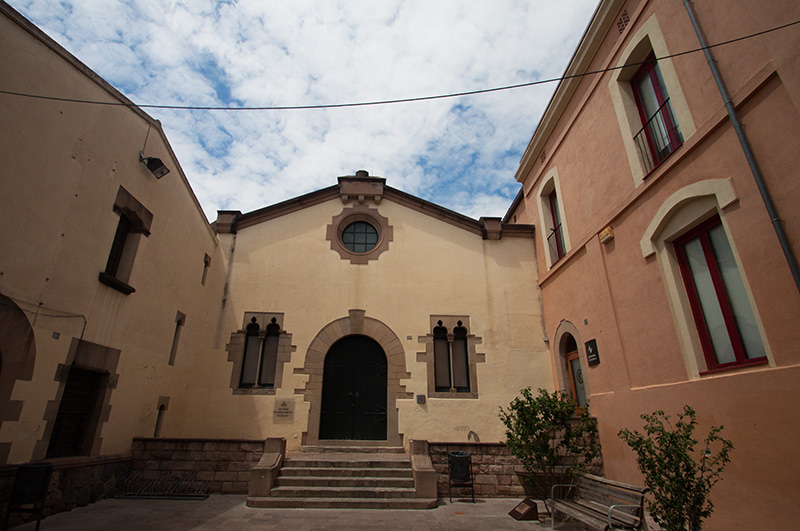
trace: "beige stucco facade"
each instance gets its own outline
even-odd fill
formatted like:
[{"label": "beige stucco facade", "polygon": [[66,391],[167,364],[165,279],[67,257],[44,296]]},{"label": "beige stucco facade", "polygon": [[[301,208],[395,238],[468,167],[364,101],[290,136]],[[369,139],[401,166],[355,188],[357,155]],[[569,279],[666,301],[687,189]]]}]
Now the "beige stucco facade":
[{"label": "beige stucco facade", "polygon": [[[222,212],[216,223],[208,224],[157,121],[152,119],[3,3],[1,73],[8,87],[20,92],[113,103],[108,106],[5,96],[2,101],[2,221],[7,228],[0,239],[0,293],[3,297],[2,386],[4,405],[0,438],[5,463],[71,456],[129,453],[133,437],[256,439],[285,436],[290,450],[329,439],[320,427],[326,356],[336,342],[351,335],[371,338],[386,359],[386,435],[368,443],[406,447],[411,439],[498,442],[504,437],[498,413],[525,386],[553,388],[535,269],[534,227],[504,224],[497,218],[474,220],[386,186],[385,180],[360,172],[326,189],[250,213]],[[242,372],[247,326],[255,318],[263,331],[273,317],[280,330],[274,385],[244,385]],[[433,329],[441,319],[452,337],[455,327],[466,329],[468,383],[464,389],[435,389]],[[85,415],[88,423],[77,447],[54,450],[59,418],[70,418],[64,404],[72,403],[77,373],[89,379],[100,400]],[[380,230],[380,245],[369,253],[349,253],[342,247],[340,231],[354,219],[369,219]],[[140,161],[140,155],[159,158],[171,172],[159,178]],[[284,412],[276,417],[276,401]]]},{"label": "beige stucco facade", "polygon": [[[660,409],[674,415],[687,403],[697,410],[702,430],[721,424],[736,447],[732,461],[712,495],[716,508],[708,529],[791,529],[800,497],[794,451],[799,415],[798,293],[742,151],[702,54],[667,56],[699,47],[681,1],[605,0],[600,5],[566,73],[604,72],[561,82],[516,171],[522,190],[504,219],[471,219],[404,193],[366,172],[331,180],[331,187],[252,212],[224,211],[209,225],[159,124],[7,6],[0,3],[0,75],[9,90],[113,103],[105,106],[1,96],[2,232],[0,236],[0,462],[17,463],[46,458],[71,368],[99,375],[100,396],[78,455],[129,453],[133,437],[243,439],[286,438],[290,450],[331,440],[323,426],[326,359],[346,338],[363,337],[385,360],[385,437],[368,443],[408,447],[409,440],[497,442],[504,437],[497,413],[525,386],[574,391],[569,362],[580,371],[592,413],[598,420],[607,477],[641,484],[633,453],[617,438],[619,429],[641,427],[640,414]],[[800,176],[795,161],[800,125],[800,33],[791,27],[712,50],[795,252],[800,234]],[[754,332],[764,351],[752,361],[720,367],[710,366],[677,250],[682,239],[717,217],[743,285],[740,296],[752,310]],[[635,140],[643,126],[632,82],[651,51],[656,57],[681,139],[657,165],[643,155]],[[800,6],[787,0],[759,3],[731,0],[722,12],[715,2],[694,2],[708,41],[726,41],[800,18]],[[455,326],[466,329],[468,384],[458,391],[435,386],[434,330],[440,320],[452,337]],[[263,333],[273,321],[277,328],[274,385],[243,385],[248,325],[255,323]],[[368,253],[346,251],[341,231],[353,221],[368,221],[378,231],[378,245]],[[139,161],[140,152],[162,160],[171,173],[158,178]],[[557,210],[563,241],[551,246]],[[590,364],[585,344],[595,341],[597,357]]]},{"label": "beige stucco facade", "polygon": [[[617,438],[619,429],[642,427],[639,415],[661,409],[674,416],[687,404],[696,408],[703,433],[712,425],[725,425],[724,433],[735,445],[732,461],[712,495],[715,507],[708,529],[787,529],[793,527],[800,496],[796,480],[799,469],[791,456],[798,426],[798,329],[794,322],[800,313],[800,295],[702,52],[657,61],[683,140],[673,152],[651,171],[645,167],[633,139],[643,126],[630,83],[639,65],[563,82],[530,143],[516,176],[524,188],[505,219],[536,224],[545,231],[551,216],[548,194],[555,188],[568,238],[563,257],[554,260],[546,246],[547,232],[538,232],[537,259],[554,376],[558,387],[570,391],[564,334],[575,338],[591,410],[599,421],[606,476],[641,484],[633,453]],[[796,254],[800,228],[798,172],[795,159],[800,97],[797,31],[783,30],[712,50]],[[764,353],[757,363],[714,369],[707,361],[676,251],[676,241],[713,216],[719,217],[744,285],[743,298],[750,305]],[[682,2],[603,1],[567,72],[596,71],[643,61],[651,51],[659,58],[699,47]],[[712,2],[693,2],[708,42],[716,43],[796,20],[800,14],[796,2],[725,2],[724,13]],[[595,339],[600,363],[589,366],[585,343]],[[614,238],[601,242],[606,228]]]}]

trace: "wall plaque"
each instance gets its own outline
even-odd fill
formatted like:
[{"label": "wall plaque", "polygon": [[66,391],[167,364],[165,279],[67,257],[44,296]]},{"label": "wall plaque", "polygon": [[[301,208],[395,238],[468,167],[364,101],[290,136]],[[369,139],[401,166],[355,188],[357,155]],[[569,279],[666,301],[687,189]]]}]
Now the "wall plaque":
[{"label": "wall plaque", "polygon": [[295,401],[293,398],[283,399],[276,398],[274,403],[273,420],[276,424],[281,423],[294,423],[294,418]]},{"label": "wall plaque", "polygon": [[507,514],[516,520],[538,520],[538,510],[536,502],[530,498],[526,498]]},{"label": "wall plaque", "polygon": [[595,366],[600,363],[599,352],[598,352],[596,339],[593,339],[585,343],[586,354],[587,356],[587,361],[589,366]]}]

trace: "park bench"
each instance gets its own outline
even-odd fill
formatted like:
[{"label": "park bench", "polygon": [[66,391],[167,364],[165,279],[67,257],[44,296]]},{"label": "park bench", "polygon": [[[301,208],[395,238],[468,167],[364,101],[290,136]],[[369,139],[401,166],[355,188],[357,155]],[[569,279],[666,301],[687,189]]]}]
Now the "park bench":
[{"label": "park bench", "polygon": [[[618,529],[639,530],[643,528],[645,522],[643,504],[648,488],[629,485],[590,474],[580,473],[575,476],[574,484],[553,484],[550,498],[545,502],[551,514],[551,529],[555,529],[556,513],[559,512],[585,524],[591,529],[599,531],[606,531]],[[564,494],[556,498],[556,490]]]}]

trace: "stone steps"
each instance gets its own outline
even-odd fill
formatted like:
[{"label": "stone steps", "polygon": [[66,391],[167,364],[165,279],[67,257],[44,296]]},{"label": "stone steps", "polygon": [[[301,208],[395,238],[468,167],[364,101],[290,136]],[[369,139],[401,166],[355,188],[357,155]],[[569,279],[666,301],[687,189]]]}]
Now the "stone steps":
[{"label": "stone steps", "polygon": [[306,447],[300,452],[287,454],[268,497],[248,498],[248,505],[255,507],[290,508],[422,509],[436,507],[438,500],[417,498],[410,458],[401,448],[354,446],[337,446],[325,447]]}]

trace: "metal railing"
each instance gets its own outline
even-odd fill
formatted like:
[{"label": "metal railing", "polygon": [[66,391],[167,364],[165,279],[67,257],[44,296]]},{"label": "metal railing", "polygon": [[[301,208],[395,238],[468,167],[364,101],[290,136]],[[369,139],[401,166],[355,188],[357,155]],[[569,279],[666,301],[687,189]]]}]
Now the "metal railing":
[{"label": "metal railing", "polygon": [[645,173],[648,174],[681,145],[683,141],[682,135],[676,121],[668,98],[664,103],[645,124],[643,128],[633,137],[645,168]]},{"label": "metal railing", "polygon": [[566,253],[563,236],[562,225],[560,224],[554,228],[550,229],[550,233],[547,238],[548,245],[550,250],[550,254],[553,263],[557,262]]}]

